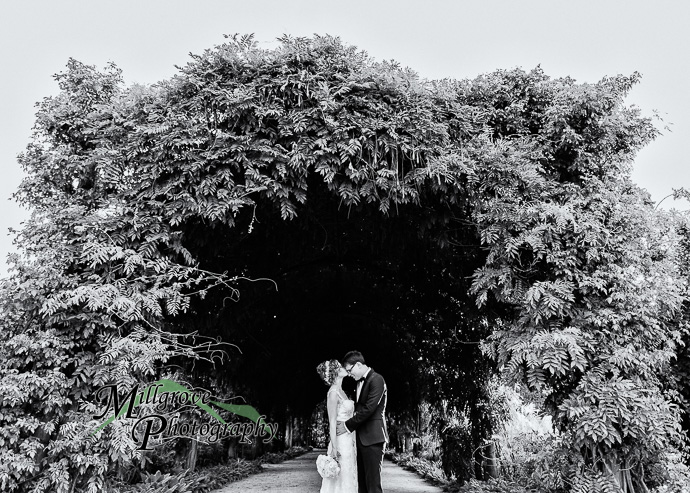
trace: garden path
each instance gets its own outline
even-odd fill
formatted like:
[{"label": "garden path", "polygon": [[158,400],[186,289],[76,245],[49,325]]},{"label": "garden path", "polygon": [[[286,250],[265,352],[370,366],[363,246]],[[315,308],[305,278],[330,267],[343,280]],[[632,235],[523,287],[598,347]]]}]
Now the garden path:
[{"label": "garden path", "polygon": [[[298,457],[278,464],[263,464],[264,472],[256,474],[242,480],[231,483],[210,493],[292,493],[318,493],[320,489],[321,479],[315,467],[315,462],[318,455],[326,450],[314,450]],[[382,472],[382,483],[385,493],[442,493],[442,489],[428,483],[412,472],[403,469],[388,460],[384,460]]]}]

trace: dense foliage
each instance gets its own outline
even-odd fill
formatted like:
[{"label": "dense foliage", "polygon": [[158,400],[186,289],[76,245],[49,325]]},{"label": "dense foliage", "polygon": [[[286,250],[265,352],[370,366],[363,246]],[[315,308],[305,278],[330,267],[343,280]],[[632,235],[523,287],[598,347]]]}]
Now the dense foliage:
[{"label": "dense foliage", "polygon": [[607,78],[594,85],[547,77],[540,69],[501,71],[465,81],[427,81],[391,62],[373,62],[367,55],[332,38],[284,39],[278,49],[266,51],[244,36],[198,55],[173,78],[151,86],[125,87],[114,65],[100,72],[73,59],[57,78],[61,92],[39,104],[34,139],[19,160],[28,175],[15,196],[34,213],[17,237],[23,255],[12,257],[13,271],[1,288],[3,344],[0,348],[0,487],[7,490],[102,491],[110,474],[147,463],[147,456],[135,450],[126,421],[118,421],[92,438],[95,388],[110,383],[130,384],[164,374],[170,358],[213,358],[222,353],[190,336],[179,316],[215,290],[232,299],[247,274],[240,267],[228,273],[205,270],[191,250],[195,234],[230,230],[245,239],[268,217],[297,220],[315,198],[332,201],[354,215],[396,218],[409,235],[422,237],[439,252],[439,277],[448,283],[445,308],[418,317],[426,358],[438,353],[429,373],[441,396],[453,396],[458,378],[471,379],[471,370],[453,371],[454,354],[441,344],[459,328],[458,346],[488,336],[486,347],[506,376],[547,394],[547,403],[572,461],[564,475],[575,492],[618,486],[628,491],[645,491],[645,467],[678,444],[679,413],[660,381],[684,332],[680,314],[686,283],[678,268],[676,226],[666,214],[654,210],[646,194],[630,182],[629,172],[634,153],[657,135],[652,123],[622,101],[639,76]]}]

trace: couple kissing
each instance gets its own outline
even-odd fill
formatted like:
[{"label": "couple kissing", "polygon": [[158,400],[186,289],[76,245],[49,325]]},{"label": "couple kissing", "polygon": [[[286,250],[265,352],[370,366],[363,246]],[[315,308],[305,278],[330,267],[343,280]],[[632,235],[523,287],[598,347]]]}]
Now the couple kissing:
[{"label": "couple kissing", "polygon": [[[318,365],[317,371],[329,388],[326,398],[329,424],[329,438],[328,455],[337,460],[340,467],[340,473],[335,477],[325,477],[322,483],[320,493],[382,493],[381,472],[384,449],[388,436],[385,418],[385,411],[387,400],[387,388],[384,378],[367,365],[362,354],[357,351],[350,351],[343,358],[342,363],[337,360],[326,361]],[[358,382],[355,400],[350,399],[342,389],[342,382],[345,377],[352,377]]]}]

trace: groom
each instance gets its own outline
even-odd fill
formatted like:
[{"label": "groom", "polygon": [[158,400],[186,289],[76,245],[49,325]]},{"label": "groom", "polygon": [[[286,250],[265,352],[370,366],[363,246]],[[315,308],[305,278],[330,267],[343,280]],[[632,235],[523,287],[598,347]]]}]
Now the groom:
[{"label": "groom", "polygon": [[356,431],[358,481],[359,485],[359,493],[383,493],[381,482],[381,471],[383,456],[384,444],[388,442],[388,436],[385,418],[385,411],[387,400],[387,388],[383,377],[365,364],[365,360],[359,351],[349,351],[343,359],[343,366],[350,376],[358,381],[356,403],[354,416],[346,421],[337,423],[337,435]]}]

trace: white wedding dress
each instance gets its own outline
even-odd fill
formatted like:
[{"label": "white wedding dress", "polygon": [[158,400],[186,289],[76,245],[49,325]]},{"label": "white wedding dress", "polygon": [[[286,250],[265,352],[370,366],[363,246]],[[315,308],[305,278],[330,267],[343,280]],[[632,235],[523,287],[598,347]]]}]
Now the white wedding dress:
[{"label": "white wedding dress", "polygon": [[[358,493],[358,487],[355,432],[352,433],[345,433],[337,436],[337,450],[340,455],[338,461],[341,469],[339,475],[334,478],[323,478],[320,493]],[[336,392],[338,396],[338,403],[336,412],[337,420],[344,422],[353,416],[355,404],[353,400],[347,399],[340,394],[337,390],[332,389],[328,392]],[[328,453],[330,454],[333,444],[329,442]]]}]

